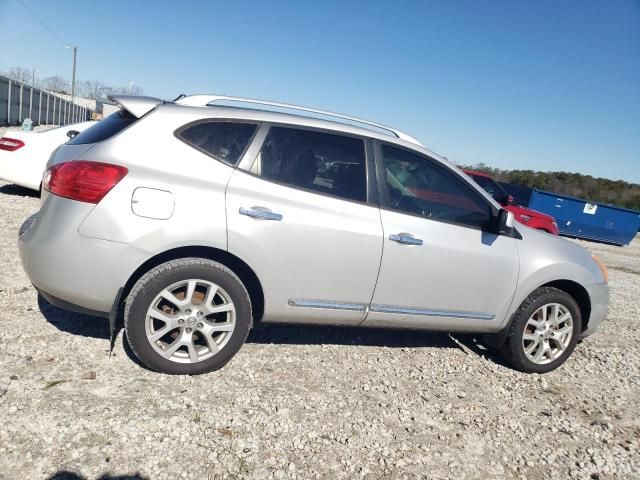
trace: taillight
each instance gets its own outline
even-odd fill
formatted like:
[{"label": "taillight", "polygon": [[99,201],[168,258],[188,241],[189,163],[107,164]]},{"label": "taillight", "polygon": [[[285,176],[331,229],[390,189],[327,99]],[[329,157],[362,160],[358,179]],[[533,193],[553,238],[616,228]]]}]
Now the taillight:
[{"label": "taillight", "polygon": [[96,162],[82,161],[73,161],[55,165],[46,172],[43,181],[43,188],[56,195],[78,201],[97,204],[128,172],[127,168],[117,165]]},{"label": "taillight", "polygon": [[0,140],[0,150],[13,151],[17,150],[26,144],[21,140],[7,137],[2,137]]}]

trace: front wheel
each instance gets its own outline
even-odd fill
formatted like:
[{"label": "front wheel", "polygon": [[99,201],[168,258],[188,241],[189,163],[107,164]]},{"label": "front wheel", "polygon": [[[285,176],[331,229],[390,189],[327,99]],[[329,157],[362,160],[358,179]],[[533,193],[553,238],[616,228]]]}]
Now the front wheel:
[{"label": "front wheel", "polygon": [[505,343],[502,350],[503,358],[517,369],[529,373],[545,373],[553,370],[563,364],[573,351],[578,340],[582,325],[580,310],[576,302],[567,292],[551,287],[541,287],[536,290],[524,301],[515,314]]},{"label": "front wheel", "polygon": [[171,374],[198,374],[210,372],[221,368],[239,351],[249,333],[251,318],[251,303],[245,287],[237,276],[225,266],[211,260],[199,258],[184,258],[163,263],[142,276],[134,286],[126,302],[124,317],[127,339],[133,351],[140,361],[153,370]]}]

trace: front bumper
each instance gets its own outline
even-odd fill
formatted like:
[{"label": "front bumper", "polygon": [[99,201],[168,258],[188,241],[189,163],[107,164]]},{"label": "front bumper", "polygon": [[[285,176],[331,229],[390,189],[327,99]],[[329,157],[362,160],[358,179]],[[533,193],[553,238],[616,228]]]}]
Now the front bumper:
[{"label": "front bumper", "polygon": [[40,212],[26,220],[20,229],[19,238],[19,252],[23,267],[34,286],[52,303],[66,309],[84,312],[102,316],[108,315],[120,288],[124,286],[132,272],[147,259],[145,253],[128,244],[85,237],[78,233],[78,226],[91,210],[93,205],[48,195]]},{"label": "front bumper", "polygon": [[607,316],[608,312],[609,296],[609,285],[605,283],[588,285],[585,287],[589,295],[591,306],[591,312],[589,320],[587,324],[587,329],[582,332],[581,336],[582,338],[590,335],[594,333]]}]

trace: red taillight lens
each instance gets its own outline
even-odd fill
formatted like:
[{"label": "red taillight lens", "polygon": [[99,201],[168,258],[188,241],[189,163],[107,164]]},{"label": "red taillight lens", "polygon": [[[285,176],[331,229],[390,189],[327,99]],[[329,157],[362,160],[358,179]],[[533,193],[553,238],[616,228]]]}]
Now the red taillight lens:
[{"label": "red taillight lens", "polygon": [[43,184],[44,189],[56,195],[78,201],[97,204],[129,171],[122,166],[96,162],[82,161],[73,161],[55,165],[45,173]]},{"label": "red taillight lens", "polygon": [[0,140],[0,150],[10,151],[14,151],[22,147],[26,144],[20,140],[7,137],[2,137]]}]

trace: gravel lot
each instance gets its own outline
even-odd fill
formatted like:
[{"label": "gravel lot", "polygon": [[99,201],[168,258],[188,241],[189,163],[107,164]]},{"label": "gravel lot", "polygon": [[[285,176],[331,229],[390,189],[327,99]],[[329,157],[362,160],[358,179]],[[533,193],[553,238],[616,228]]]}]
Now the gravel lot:
[{"label": "gravel lot", "polygon": [[611,312],[599,333],[581,343],[563,368],[545,376],[527,375],[510,370],[466,337],[398,331],[264,325],[253,331],[243,349],[221,372],[199,377],[165,376],[147,370],[135,362],[120,331],[113,356],[109,357],[106,320],[68,313],[41,302],[22,270],[15,243],[20,222],[38,209],[39,200],[25,189],[0,183],[0,478],[268,478],[638,478],[640,465],[640,335],[637,325],[640,314],[640,238],[625,248],[582,243],[602,256],[610,270]]}]

